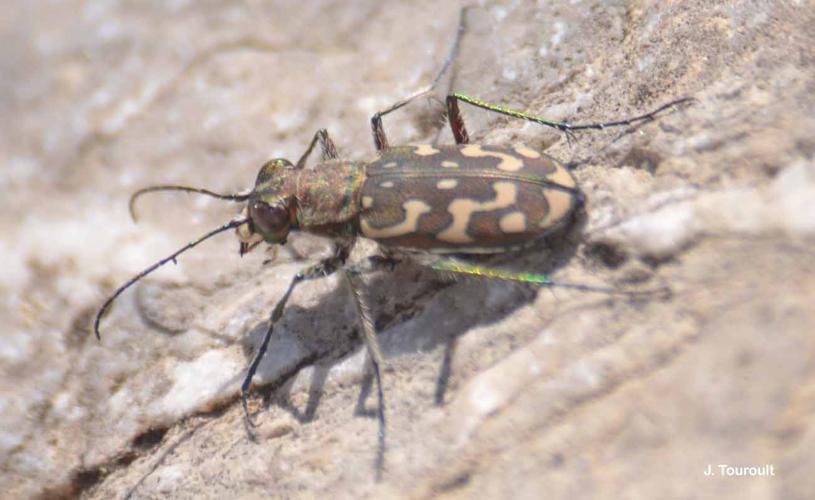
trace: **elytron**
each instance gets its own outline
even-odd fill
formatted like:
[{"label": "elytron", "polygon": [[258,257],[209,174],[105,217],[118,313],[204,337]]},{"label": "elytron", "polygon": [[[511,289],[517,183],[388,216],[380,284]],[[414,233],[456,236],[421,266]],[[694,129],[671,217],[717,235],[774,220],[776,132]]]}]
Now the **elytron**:
[{"label": "elytron", "polygon": [[[131,211],[138,196],[155,191],[188,191],[246,204],[240,215],[153,264],[118,288],[103,304],[95,317],[94,332],[98,338],[101,318],[116,298],[125,290],[151,272],[216,234],[235,228],[243,255],[261,243],[284,245],[291,231],[301,231],[328,238],[334,243],[332,255],[297,273],[272,311],[269,326],[251,362],[241,388],[245,420],[249,429],[253,426],[247,403],[252,380],[291,294],[299,283],[340,272],[350,287],[359,317],[377,388],[380,450],[384,448],[385,412],[381,375],[383,361],[361,277],[364,273],[390,269],[395,262],[419,254],[430,268],[448,274],[532,283],[548,287],[566,287],[605,293],[625,293],[615,289],[554,281],[547,275],[495,269],[467,262],[467,255],[505,252],[524,248],[568,224],[584,199],[571,170],[553,158],[527,147],[501,147],[470,143],[458,102],[463,102],[479,108],[552,127],[569,135],[579,130],[626,126],[655,119],[656,115],[691,99],[678,99],[645,114],[623,120],[578,125],[551,121],[531,114],[491,104],[454,91],[446,97],[446,115],[456,144],[452,145],[425,144],[390,147],[381,118],[432,90],[455,56],[464,21],[463,13],[457,39],[440,75],[429,88],[372,115],[371,124],[376,154],[368,162],[342,159],[325,129],[319,129],[301,157],[294,164],[285,158],[271,159],[260,168],[253,189],[249,193],[225,195],[198,188],[170,185],[153,186],[137,191],[131,198]],[[373,239],[382,250],[382,255],[356,264],[345,263],[357,238]],[[318,144],[322,160],[310,165],[306,162]]]}]

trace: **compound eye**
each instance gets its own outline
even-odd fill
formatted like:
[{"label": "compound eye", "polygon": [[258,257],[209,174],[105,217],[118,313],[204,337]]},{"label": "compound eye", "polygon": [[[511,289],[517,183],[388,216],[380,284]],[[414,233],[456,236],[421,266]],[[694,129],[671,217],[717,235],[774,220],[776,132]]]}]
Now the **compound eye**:
[{"label": "compound eye", "polygon": [[253,225],[256,231],[262,234],[267,241],[280,242],[286,241],[285,240],[290,228],[290,218],[288,209],[284,205],[278,204],[270,204],[260,201],[255,201],[250,206],[250,217]]}]

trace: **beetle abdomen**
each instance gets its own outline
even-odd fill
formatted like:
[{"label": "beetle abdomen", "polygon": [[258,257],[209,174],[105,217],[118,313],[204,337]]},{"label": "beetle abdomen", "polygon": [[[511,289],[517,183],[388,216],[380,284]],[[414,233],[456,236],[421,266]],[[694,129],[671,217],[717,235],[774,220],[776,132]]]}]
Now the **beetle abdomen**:
[{"label": "beetle abdomen", "polygon": [[565,167],[552,158],[526,148],[503,148],[470,144],[447,146],[421,145],[389,148],[366,167],[366,179],[361,190],[360,234],[386,246],[404,249],[437,252],[499,252],[531,242],[567,221],[577,204],[579,196],[574,177]]}]

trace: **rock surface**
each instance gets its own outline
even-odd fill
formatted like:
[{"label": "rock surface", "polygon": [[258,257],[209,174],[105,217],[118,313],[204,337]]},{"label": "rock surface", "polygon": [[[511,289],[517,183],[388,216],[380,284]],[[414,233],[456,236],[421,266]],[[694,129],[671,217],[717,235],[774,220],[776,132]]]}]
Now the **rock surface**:
[{"label": "rock surface", "polygon": [[[241,259],[229,234],[209,241],[122,295],[104,320],[101,343],[89,333],[95,310],[112,290],[144,267],[235,215],[236,205],[173,193],[140,199],[138,226],[129,219],[126,199],[137,187],[176,182],[232,193],[250,187],[260,163],[271,157],[298,158],[318,127],[326,127],[345,157],[364,159],[373,156],[368,120],[372,114],[432,81],[456,32],[458,4],[428,1],[119,2],[65,0],[2,3],[0,178],[0,325],[0,489],[4,497],[181,498],[349,497],[610,498],[807,498],[815,487],[815,209],[815,9],[812,2],[686,1],[479,2],[470,10],[451,88],[560,121],[589,122],[635,115],[682,96],[697,101],[640,127],[581,133],[571,142],[555,131],[462,107],[474,141],[499,145],[524,144],[571,163],[589,202],[582,223],[550,247],[514,260],[526,270],[550,270],[557,280],[603,286],[670,287],[671,295],[640,298],[472,281],[451,282],[408,264],[367,280],[386,359],[387,448],[382,479],[376,482],[377,423],[352,303],[341,281],[332,276],[298,288],[256,380],[257,442],[248,441],[237,396],[243,373],[266,327],[269,312],[295,272],[328,252],[327,242],[301,234],[275,255],[259,249]],[[425,99],[384,119],[392,144],[433,140],[441,108]],[[717,465],[773,467],[773,476],[722,476]],[[376,250],[365,243],[354,254],[358,258]]]}]

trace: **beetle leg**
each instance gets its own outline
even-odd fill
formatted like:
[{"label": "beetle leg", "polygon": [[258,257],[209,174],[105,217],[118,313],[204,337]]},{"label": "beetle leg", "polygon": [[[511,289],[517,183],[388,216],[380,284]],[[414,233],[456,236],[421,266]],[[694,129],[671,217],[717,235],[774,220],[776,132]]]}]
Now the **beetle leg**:
[{"label": "beetle leg", "polygon": [[302,282],[327,276],[340,269],[347,259],[350,252],[353,240],[349,241],[342,240],[336,243],[333,255],[297,273],[293,278],[286,292],[276,305],[270,317],[270,324],[256,353],[250,365],[241,387],[241,398],[247,430],[252,438],[251,428],[255,426],[248,411],[248,397],[252,380],[267,349],[274,330],[274,325],[281,318],[288,300],[295,287]]},{"label": "beetle leg", "polygon": [[371,125],[375,147],[378,152],[388,148],[389,144],[382,123],[382,116],[386,115],[403,107],[415,99],[424,95],[428,95],[432,90],[430,86],[414,93],[408,97],[397,102],[384,110],[376,112],[371,119]]},{"label": "beetle leg", "polygon": [[349,285],[360,320],[362,327],[363,335],[376,382],[377,387],[378,407],[377,414],[379,422],[379,450],[377,456],[376,467],[377,473],[381,473],[384,462],[385,436],[386,425],[385,412],[385,406],[381,375],[381,371],[383,364],[383,357],[380,345],[375,330],[368,301],[365,295],[360,275],[352,269],[345,269],[343,273]]},{"label": "beetle leg", "polygon": [[456,94],[448,95],[446,99],[448,119],[456,144],[465,144],[469,143],[469,137],[460,111],[458,105]]},{"label": "beetle leg", "polygon": [[626,126],[654,120],[661,112],[674,109],[680,105],[692,102],[696,99],[688,97],[677,99],[661,106],[645,114],[621,120],[597,123],[579,124],[572,124],[565,122],[556,122],[534,115],[502,106],[488,103],[461,93],[457,92],[447,96],[447,105],[450,124],[454,136],[459,144],[468,142],[468,136],[456,101],[463,101],[476,107],[508,116],[522,119],[560,130],[566,134],[568,139],[573,138],[572,131],[589,129],[600,130],[613,127]]},{"label": "beetle leg", "polygon": [[466,29],[466,14],[470,7],[465,7],[460,10],[459,21],[456,36],[449,52],[441,69],[430,85],[393,104],[384,110],[376,112],[370,120],[372,129],[374,142],[376,150],[380,151],[389,147],[389,144],[382,123],[382,116],[386,115],[403,107],[419,97],[429,95],[434,91],[443,77],[453,64],[458,53],[461,39]]},{"label": "beetle leg", "polygon": [[663,287],[641,290],[626,290],[609,287],[602,287],[583,284],[558,281],[554,280],[547,274],[526,273],[475,265],[452,258],[441,258],[429,264],[430,269],[454,276],[467,276],[497,280],[526,283],[551,288],[566,288],[589,292],[625,295],[634,297],[641,296],[652,296],[656,294],[664,295],[670,293],[670,289]]},{"label": "beetle leg", "polygon": [[296,163],[296,168],[301,169],[304,167],[307,160],[317,142],[319,142],[321,148],[322,160],[333,159],[338,158],[337,150],[326,129],[322,128],[316,132],[307,149]]}]

